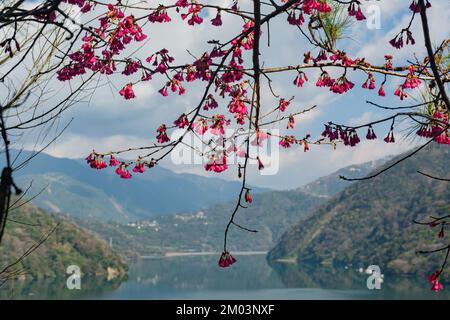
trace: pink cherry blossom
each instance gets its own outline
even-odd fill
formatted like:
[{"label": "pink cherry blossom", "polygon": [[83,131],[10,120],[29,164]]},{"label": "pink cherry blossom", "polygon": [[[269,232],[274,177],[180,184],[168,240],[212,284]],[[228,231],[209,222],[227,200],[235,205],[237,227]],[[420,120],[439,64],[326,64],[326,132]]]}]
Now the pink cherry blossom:
[{"label": "pink cherry blossom", "polygon": [[186,128],[184,127],[189,126],[189,121],[186,115],[184,114],[182,114],[178,119],[174,121],[174,125],[180,128]]},{"label": "pink cherry blossom", "polygon": [[167,136],[166,129],[166,125],[162,124],[157,130],[158,134],[156,138],[157,138],[158,143],[164,143],[170,141],[169,137]]},{"label": "pink cherry blossom", "polygon": [[200,119],[200,120],[194,123],[194,129],[198,134],[203,135],[207,132],[208,128],[208,125],[206,120],[204,119]]},{"label": "pink cherry blossom", "polygon": [[223,268],[228,267],[235,263],[237,261],[228,251],[223,251],[219,260],[218,265]]},{"label": "pink cherry blossom", "polygon": [[248,189],[245,194],[245,201],[248,203],[252,203],[252,197]]},{"label": "pink cherry blossom", "polygon": [[162,8],[155,11],[150,14],[149,13],[148,19],[150,22],[155,23],[166,23],[171,21],[171,19],[168,15],[166,10],[165,10],[163,6]]},{"label": "pink cherry blossom", "polygon": [[379,89],[378,91],[378,95],[381,96],[385,97],[384,96],[386,95],[384,89],[383,84],[382,84]]},{"label": "pink cherry blossom", "polygon": [[230,123],[230,121],[225,119],[225,116],[222,114],[217,114],[219,115],[214,115],[212,118],[212,125],[210,126],[211,130],[211,133],[215,135],[224,135],[224,126]]},{"label": "pink cherry blossom", "polygon": [[128,100],[134,98],[135,98],[135,96],[132,85],[133,84],[129,83],[119,91],[119,94],[124,97],[124,98]]},{"label": "pink cherry blossom", "polygon": [[372,140],[377,139],[377,137],[372,127],[373,126],[369,126],[368,131],[366,135],[366,139],[368,140]]},{"label": "pink cherry blossom", "polygon": [[281,112],[284,112],[286,109],[290,104],[291,103],[283,98],[282,97],[279,101],[279,103],[278,107]]},{"label": "pink cherry blossom", "polygon": [[143,164],[139,161],[137,161],[135,165],[135,166],[132,171],[136,173],[141,173],[145,172],[145,169]]},{"label": "pink cherry blossom", "polygon": [[280,145],[285,148],[289,148],[292,144],[296,142],[295,137],[291,135],[292,136],[285,136],[280,138],[279,145]]},{"label": "pink cherry blossom", "polygon": [[223,172],[224,171],[228,169],[227,160],[226,154],[222,153],[220,154],[215,154],[211,155],[209,161],[206,163],[205,168],[206,171],[213,171],[217,173]]},{"label": "pink cherry blossom", "polygon": [[222,21],[220,11],[218,11],[216,16],[215,18],[211,20],[212,25],[216,26],[220,26],[222,25]]},{"label": "pink cherry blossom", "polygon": [[292,128],[290,129],[294,129],[295,121],[295,119],[293,115],[291,115],[293,114],[289,115],[287,126],[287,129]]},{"label": "pink cherry blossom", "polygon": [[111,154],[109,162],[109,166],[113,166],[113,167],[118,165],[120,162],[112,155]]},{"label": "pink cherry blossom", "polygon": [[243,147],[238,150],[240,151],[237,151],[236,155],[241,158],[245,158],[247,155],[247,153],[244,147]]},{"label": "pink cherry blossom", "polygon": [[268,139],[268,134],[263,130],[257,130],[255,134],[255,138],[254,139],[251,143],[251,145],[255,146],[259,146],[262,147],[264,142],[264,141]]},{"label": "pink cherry blossom", "polygon": [[432,286],[431,290],[437,292],[443,289],[443,285],[439,282],[440,273],[441,272],[437,271],[433,273],[428,277],[428,281],[431,282]]}]

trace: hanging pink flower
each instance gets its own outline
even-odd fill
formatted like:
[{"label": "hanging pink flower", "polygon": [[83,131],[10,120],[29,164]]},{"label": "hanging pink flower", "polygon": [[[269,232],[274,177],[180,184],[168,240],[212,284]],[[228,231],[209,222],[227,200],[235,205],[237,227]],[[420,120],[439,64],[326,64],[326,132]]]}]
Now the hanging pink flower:
[{"label": "hanging pink flower", "polygon": [[392,130],[391,130],[383,140],[387,143],[394,143],[395,141],[394,134]]},{"label": "hanging pink flower", "polygon": [[215,171],[213,172],[219,173],[224,171],[229,168],[228,167],[227,162],[227,158],[225,153],[220,154],[222,155],[217,154],[211,156],[208,162],[205,166],[205,170],[208,171]]},{"label": "hanging pink flower", "polygon": [[366,18],[362,11],[361,7],[359,6],[355,16],[358,21],[365,20]]},{"label": "hanging pink flower", "polygon": [[295,121],[295,119],[293,115],[291,115],[293,114],[289,115],[287,126],[287,129],[292,128],[290,129],[294,129]]},{"label": "hanging pink flower", "polygon": [[220,26],[222,25],[222,21],[220,11],[219,9],[217,12],[217,14],[215,18],[211,20],[212,25],[216,26]]},{"label": "hanging pink flower", "polygon": [[161,95],[165,97],[168,96],[168,91],[167,86],[165,86],[158,91]]},{"label": "hanging pink flower", "polygon": [[166,10],[164,9],[159,9],[149,14],[148,19],[150,22],[155,23],[163,23],[170,22],[171,20],[171,19],[168,15]]},{"label": "hanging pink flower", "polygon": [[204,110],[207,111],[210,109],[214,109],[218,107],[218,103],[217,102],[214,98],[212,94],[209,94],[207,98],[204,106],[203,107]]},{"label": "hanging pink flower", "polygon": [[356,10],[356,5],[353,1],[348,8],[348,15],[350,16],[354,16],[358,21],[366,19],[366,18],[363,13],[359,4],[358,5],[357,9]]},{"label": "hanging pink flower", "polygon": [[428,281],[431,282],[432,286],[431,290],[437,292],[443,289],[443,285],[439,282],[440,273],[441,272],[437,271],[433,273],[428,277]]},{"label": "hanging pink flower", "polygon": [[157,130],[158,133],[157,138],[158,143],[164,143],[170,141],[169,137],[167,136],[166,129],[166,125],[162,124]]},{"label": "hanging pink flower", "polygon": [[418,77],[414,75],[414,69],[412,66],[410,69],[410,72],[407,77],[405,81],[402,85],[402,88],[405,89],[411,89],[415,88],[421,84],[421,80],[417,78]]},{"label": "hanging pink flower", "polygon": [[94,159],[95,155],[92,153],[90,153],[85,159],[87,164],[90,164]]},{"label": "hanging pink flower", "polygon": [[120,178],[125,179],[131,179],[132,176],[131,175],[127,168],[128,165],[126,163],[122,162],[115,171],[120,177]]},{"label": "hanging pink flower", "polygon": [[99,157],[101,158],[96,158],[98,159],[94,162],[96,165],[95,169],[102,169],[107,168],[107,165],[105,161],[103,156]]},{"label": "hanging pink flower", "polygon": [[177,0],[176,5],[180,7],[185,7],[189,6],[189,1],[187,0]]},{"label": "hanging pink flower", "polygon": [[381,96],[385,97],[384,96],[386,95],[384,89],[383,84],[382,84],[379,89],[378,91],[378,95]]},{"label": "hanging pink flower", "polygon": [[188,13],[181,14],[181,18],[184,20],[190,16],[192,17],[189,19],[188,20],[188,24],[192,26],[193,26],[196,24],[200,24],[204,21],[203,20],[199,15],[199,14],[201,11],[201,6],[197,4],[194,3],[193,2],[189,8]]},{"label": "hanging pink flower", "polygon": [[373,126],[369,126],[368,131],[366,137],[366,139],[371,140],[377,139],[377,137],[372,127]]},{"label": "hanging pink flower", "polygon": [[305,81],[308,81],[308,78],[304,72],[299,72],[295,79],[294,78],[293,84],[297,86],[298,87],[302,87]]},{"label": "hanging pink flower", "polygon": [[325,71],[324,71],[319,78],[316,83],[316,86],[321,87],[325,87],[323,86],[330,87],[334,84],[335,80],[331,78],[327,72]]},{"label": "hanging pink flower", "polygon": [[223,268],[228,267],[235,263],[237,261],[228,251],[223,251],[219,260],[218,265]]},{"label": "hanging pink flower", "polygon": [[245,201],[248,203],[252,203],[252,198],[250,193],[248,189],[245,194]]},{"label": "hanging pink flower", "polygon": [[92,152],[92,153],[88,155],[85,159],[87,163],[91,168],[96,169],[103,169],[107,167],[107,165],[105,161],[103,156],[99,156]]},{"label": "hanging pink flower", "polygon": [[113,166],[117,166],[120,162],[112,155],[110,156],[109,165],[115,167]]},{"label": "hanging pink flower", "polygon": [[237,153],[236,154],[237,156],[241,158],[245,158],[247,155],[247,153],[244,147],[241,147]]},{"label": "hanging pink flower", "polygon": [[394,95],[395,95],[401,98],[399,99],[401,100],[405,100],[403,99],[407,98],[407,95],[403,87],[404,86],[399,86],[395,92],[394,91]]},{"label": "hanging pink flower", "polygon": [[278,107],[281,112],[284,112],[286,109],[290,104],[291,103],[283,98],[282,97],[279,101],[279,105]]},{"label": "hanging pink flower", "polygon": [[243,125],[243,120],[248,111],[245,103],[240,97],[236,97],[230,102],[229,107],[229,111],[230,113],[234,113],[238,123]]},{"label": "hanging pink flower", "polygon": [[364,83],[363,82],[362,88],[366,89],[366,88],[371,90],[375,89],[375,79],[372,73],[369,73],[368,78]]},{"label": "hanging pink flower", "polygon": [[120,176],[123,179],[131,179],[132,177],[132,176],[128,170],[123,170]]},{"label": "hanging pink flower", "polygon": [[145,172],[144,164],[139,161],[137,161],[135,165],[135,166],[132,171],[136,173],[141,173]]},{"label": "hanging pink flower", "polygon": [[343,75],[334,82],[330,87],[330,91],[334,92],[335,93],[342,94],[348,91],[354,87],[354,84],[345,77],[345,75]]},{"label": "hanging pink flower", "polygon": [[194,129],[198,134],[203,135],[207,132],[208,128],[208,125],[206,120],[204,119],[200,119],[200,120],[194,123]]},{"label": "hanging pink flower", "polygon": [[293,9],[289,14],[287,20],[290,25],[299,26],[301,26],[304,22],[305,21],[302,11],[301,13],[301,10],[297,18],[296,13]]},{"label": "hanging pink flower", "polygon": [[262,147],[264,142],[264,141],[268,139],[268,135],[265,131],[258,129],[255,134],[255,138],[251,143],[252,146],[258,146]]},{"label": "hanging pink flower", "polygon": [[183,113],[178,119],[174,121],[174,125],[180,128],[185,128],[183,127],[189,126],[189,121],[186,115]]},{"label": "hanging pink flower", "polygon": [[135,98],[135,95],[133,90],[132,85],[133,84],[129,83],[119,91],[119,94],[124,97],[124,98],[128,100],[129,99]]},{"label": "hanging pink flower", "polygon": [[227,125],[231,122],[228,120],[226,120],[224,115],[222,114],[217,114],[212,117],[211,133],[215,135],[223,135],[225,134],[224,129],[224,125]]},{"label": "hanging pink flower", "polygon": [[328,58],[326,53],[325,50],[321,49],[317,57],[313,59],[313,62],[316,63],[322,61],[326,61]]},{"label": "hanging pink flower", "polygon": [[289,148],[291,145],[292,144],[296,142],[295,137],[293,136],[285,136],[280,138],[279,145],[280,145],[285,148]]},{"label": "hanging pink flower", "polygon": [[142,64],[138,61],[135,61],[131,59],[129,59],[126,63],[124,70],[122,73],[122,74],[126,75],[130,75],[138,71],[141,65]]},{"label": "hanging pink flower", "polygon": [[385,62],[384,67],[389,70],[392,69],[393,69],[393,56],[391,55],[385,55],[384,58],[385,58]]}]

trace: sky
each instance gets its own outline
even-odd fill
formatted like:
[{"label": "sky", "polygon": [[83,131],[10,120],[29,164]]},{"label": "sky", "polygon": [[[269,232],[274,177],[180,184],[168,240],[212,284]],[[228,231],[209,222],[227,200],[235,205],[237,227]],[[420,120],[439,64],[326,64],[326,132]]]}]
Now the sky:
[{"label": "sky", "polygon": [[[197,104],[202,85],[188,85],[185,96],[170,95],[164,99],[158,92],[163,83],[162,78],[135,86],[136,99],[127,101],[118,95],[118,90],[130,80],[116,75],[107,82],[102,81],[92,97],[71,107],[63,116],[62,122],[74,118],[71,124],[64,133],[46,152],[56,157],[79,158],[84,157],[94,148],[99,152],[148,145],[153,141],[157,127],[162,123],[171,123],[177,115]],[[314,85],[318,71],[307,71],[310,81],[301,89],[292,84],[296,72],[273,76],[273,90],[284,97],[296,96],[292,107],[298,111],[317,104],[317,109],[296,118],[295,135],[304,136],[308,133],[317,138],[323,130],[323,124],[329,121],[346,124],[355,125],[384,117],[389,113],[366,104],[366,99],[386,105],[399,106],[399,100],[393,94],[397,80],[390,78],[386,87],[387,97],[383,98],[377,96],[376,90],[370,91],[359,88],[366,77],[362,72],[349,72],[348,77],[357,87],[346,95],[336,95]],[[328,146],[313,146],[305,154],[300,146],[280,151],[279,157],[275,160],[279,169],[275,175],[261,175],[255,165],[249,169],[249,184],[278,189],[296,188],[342,167],[372,160],[406,151],[417,145],[421,141],[404,138],[408,127],[407,123],[398,128],[396,135],[398,143],[386,144],[382,140],[366,141],[353,148],[339,146],[336,151]],[[394,54],[394,62],[399,65],[414,54],[421,56],[425,53],[419,18],[415,20],[412,29],[417,44],[397,51],[387,43],[401,29],[407,25],[411,14],[408,8],[410,1],[398,0],[385,1],[362,1],[366,16],[370,16],[366,9],[371,6],[380,12],[381,29],[369,29],[365,22],[353,24],[339,47],[345,48],[350,55],[362,57],[375,64],[383,64],[385,54]],[[206,50],[205,41],[212,39],[228,39],[240,31],[242,23],[224,14],[222,28],[212,27],[208,21],[199,26],[191,27],[177,15],[171,12],[172,22],[168,24],[152,24],[144,29],[149,37],[137,54],[144,57],[162,48],[167,48],[176,59],[175,63],[193,61],[187,50],[196,56]],[[263,29],[261,62],[266,66],[298,64],[303,60],[303,53],[313,48],[296,29],[291,27],[285,22],[286,16],[282,15],[270,23],[271,45],[267,47],[267,30]],[[437,44],[449,36],[449,29],[442,26],[443,21],[448,22],[450,17],[450,7],[447,0],[434,0],[428,13],[432,40]],[[235,169],[222,174],[206,172],[201,165],[177,165],[169,158],[160,164],[177,172],[186,172],[237,180]],[[266,86],[263,90],[262,103],[270,107],[277,103]],[[64,92],[64,85],[54,80],[52,84],[56,99],[57,93]],[[383,138],[387,130],[386,126],[375,127],[378,136]],[[206,21],[215,16],[215,11],[203,13]],[[29,141],[24,143],[25,148],[33,148],[32,137],[28,137]],[[241,7],[250,6],[251,0],[240,0]],[[230,4],[231,0],[218,0],[213,3]],[[284,122],[272,128],[284,130]],[[406,103],[415,104],[413,97],[409,97]],[[376,76],[378,88],[382,77]],[[360,136],[365,136],[362,130]]]}]

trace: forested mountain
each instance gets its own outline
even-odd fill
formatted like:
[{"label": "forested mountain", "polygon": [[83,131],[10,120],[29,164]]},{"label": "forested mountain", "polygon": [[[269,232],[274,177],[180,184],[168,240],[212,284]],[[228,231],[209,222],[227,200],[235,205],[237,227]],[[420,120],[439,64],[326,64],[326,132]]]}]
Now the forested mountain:
[{"label": "forested mountain", "polygon": [[[418,174],[417,169],[441,177],[449,177],[448,162],[450,151],[447,147],[434,144],[385,173],[373,179],[357,182],[336,195],[318,209],[306,219],[301,221],[283,235],[276,247],[269,254],[269,260],[286,259],[295,260],[299,265],[311,263],[330,264],[356,264],[362,266],[377,264],[386,271],[406,273],[427,272],[438,266],[443,258],[442,253],[429,256],[415,254],[417,249],[426,249],[437,248],[448,239],[438,240],[438,230],[414,224],[412,220],[420,220],[430,215],[437,216],[449,214],[450,187],[448,183],[428,178]],[[396,157],[383,166],[387,166],[400,158]]]}]

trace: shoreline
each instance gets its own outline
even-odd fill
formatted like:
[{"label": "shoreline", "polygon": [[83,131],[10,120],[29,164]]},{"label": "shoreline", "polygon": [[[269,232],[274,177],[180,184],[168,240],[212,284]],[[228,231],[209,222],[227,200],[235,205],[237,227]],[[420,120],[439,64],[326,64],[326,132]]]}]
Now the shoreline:
[{"label": "shoreline", "polygon": [[[167,252],[163,254],[159,255],[140,256],[141,259],[163,258],[181,257],[190,256],[203,256],[216,255],[220,256],[221,252],[209,251],[204,251],[200,252],[199,251],[195,252]],[[269,252],[267,251],[237,251],[232,253],[235,256],[240,256],[261,255],[265,255]]]}]

